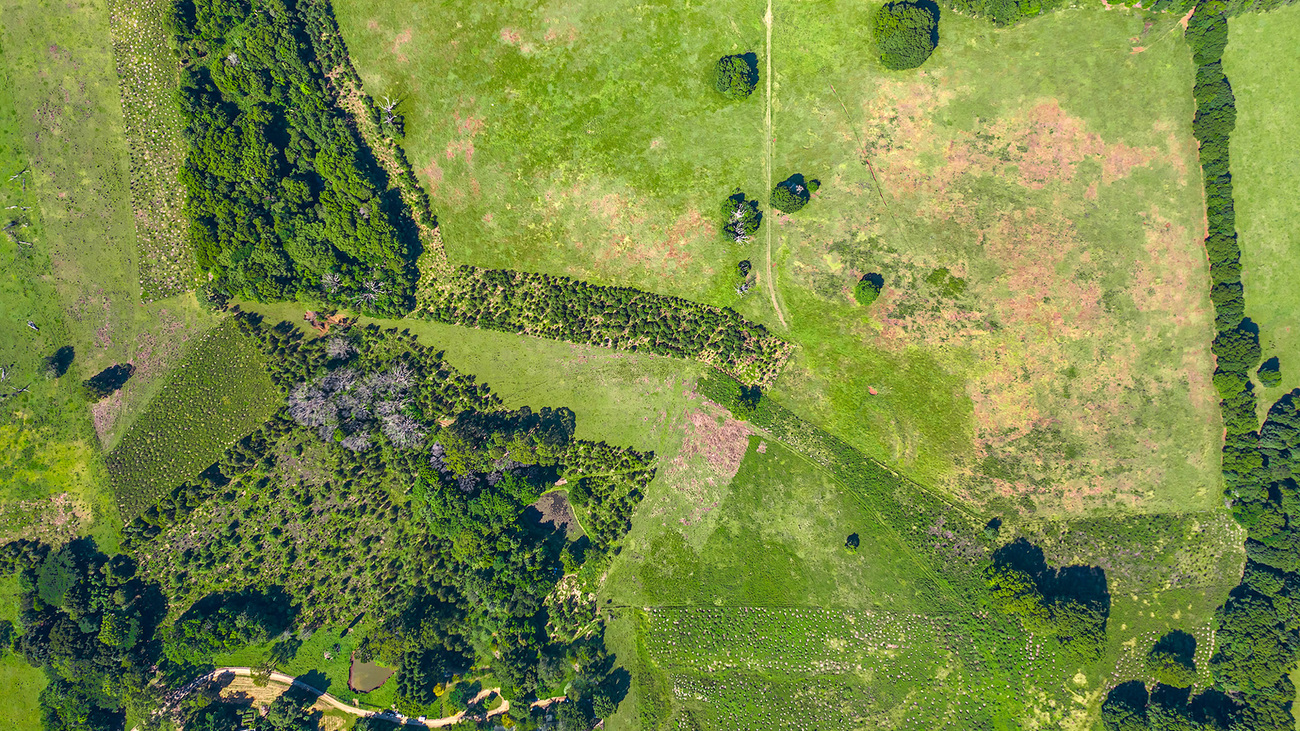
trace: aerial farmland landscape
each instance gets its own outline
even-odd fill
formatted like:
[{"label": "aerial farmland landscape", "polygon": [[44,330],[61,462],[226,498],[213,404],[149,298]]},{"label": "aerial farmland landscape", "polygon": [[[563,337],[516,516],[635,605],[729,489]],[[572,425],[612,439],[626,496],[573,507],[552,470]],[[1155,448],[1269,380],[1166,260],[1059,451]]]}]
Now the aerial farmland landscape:
[{"label": "aerial farmland landscape", "polygon": [[0,727],[52,731],[389,731],[406,728],[641,731],[894,730],[1295,731],[1300,673],[1300,88],[1300,8],[1282,0],[652,0],[408,0],[0,0],[0,652]]}]

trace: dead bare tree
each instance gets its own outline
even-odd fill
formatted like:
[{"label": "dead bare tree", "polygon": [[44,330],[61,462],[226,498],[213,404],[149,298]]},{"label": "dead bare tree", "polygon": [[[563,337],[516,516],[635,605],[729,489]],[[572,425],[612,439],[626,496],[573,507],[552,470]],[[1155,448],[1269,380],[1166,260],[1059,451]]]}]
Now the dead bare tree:
[{"label": "dead bare tree", "polygon": [[380,106],[383,116],[383,124],[392,124],[396,121],[397,115],[395,110],[402,100],[401,99],[393,100],[386,95],[384,97],[384,104]]}]

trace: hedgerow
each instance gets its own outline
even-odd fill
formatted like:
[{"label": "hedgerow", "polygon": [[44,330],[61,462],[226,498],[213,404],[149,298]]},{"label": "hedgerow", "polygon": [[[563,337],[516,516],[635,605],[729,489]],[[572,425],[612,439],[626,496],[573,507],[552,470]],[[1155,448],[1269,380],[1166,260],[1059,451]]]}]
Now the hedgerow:
[{"label": "hedgerow", "polygon": [[122,517],[130,519],[183,480],[192,479],[219,459],[221,452],[275,411],[279,397],[265,372],[262,355],[241,336],[234,324],[228,321],[209,332],[176,369],[169,380],[106,461]]},{"label": "hedgerow", "polygon": [[675,297],[652,294],[629,288],[585,284],[565,277],[463,266],[425,302],[427,317],[450,324],[509,332],[621,350],[695,359],[712,365],[748,384],[771,385],[792,350],[791,345],[768,333],[762,325],[750,323],[731,309],[699,304]]}]

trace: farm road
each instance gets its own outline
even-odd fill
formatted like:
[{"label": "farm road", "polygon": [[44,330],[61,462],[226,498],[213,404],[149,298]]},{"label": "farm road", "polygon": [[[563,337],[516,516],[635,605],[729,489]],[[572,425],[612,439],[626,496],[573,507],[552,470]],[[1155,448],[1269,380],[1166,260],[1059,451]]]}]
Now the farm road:
[{"label": "farm road", "polygon": [[[452,725],[464,719],[465,715],[463,711],[452,716],[436,719],[420,720],[388,713],[378,713],[348,704],[328,693],[324,693],[284,673],[273,671],[269,674],[271,682],[283,685],[296,687],[308,691],[317,696],[317,700],[335,709],[358,717],[379,716],[391,721],[407,725],[431,728],[440,728]],[[223,667],[212,671],[190,682],[177,696],[183,696],[193,691],[204,681],[213,680],[227,674],[235,676],[251,677],[253,669],[248,667]],[[501,706],[488,712],[486,716],[490,718],[506,713],[510,707],[509,701],[503,698]],[[499,693],[499,688],[481,690],[471,702],[479,702],[494,693]],[[564,700],[564,696],[535,701],[532,706],[545,706],[557,701]]]}]

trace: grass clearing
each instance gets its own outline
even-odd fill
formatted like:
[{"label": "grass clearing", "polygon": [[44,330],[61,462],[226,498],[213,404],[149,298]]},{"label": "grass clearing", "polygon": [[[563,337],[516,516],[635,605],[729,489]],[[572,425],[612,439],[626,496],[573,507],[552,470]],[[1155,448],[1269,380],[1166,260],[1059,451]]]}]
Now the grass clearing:
[{"label": "grass clearing", "polygon": [[560,273],[604,284],[635,286],[716,305],[734,300],[735,262],[752,254],[723,241],[716,227],[717,209],[736,185],[762,198],[762,158],[756,154],[763,132],[760,94],[740,103],[729,102],[710,90],[713,65],[721,55],[763,50],[762,2],[744,0],[694,7],[583,0],[550,7],[539,3],[475,7],[444,1],[410,3],[338,2],[335,7],[341,30],[369,94],[403,100],[397,110],[406,116],[406,153],[430,195],[451,260],[480,266]]},{"label": "grass clearing", "polygon": [[[339,22],[369,92],[404,100],[408,153],[431,195],[452,260],[575,276],[729,305],[802,346],[774,390],[785,403],[869,455],[976,504],[1042,515],[1212,509],[1218,501],[1218,413],[1211,383],[1210,316],[1203,280],[1202,205],[1190,128],[1192,69],[1176,18],[1127,9],[1073,8],[1006,29],[944,12],[938,50],[920,71],[892,72],[880,68],[862,31],[873,8],[832,0],[816,6],[774,3],[771,60],[765,57],[761,7],[749,2],[698,10],[592,7],[589,2],[482,9],[425,1],[402,11],[368,2],[339,2]],[[792,216],[770,211],[755,242],[745,248],[721,243],[710,217],[733,185],[764,201],[763,93],[729,105],[709,87],[708,72],[718,55],[748,50],[772,67],[772,173],[777,181],[797,171],[822,182],[811,204]],[[735,261],[749,258],[765,278],[763,238],[771,234],[780,317],[767,296],[737,296]],[[869,310],[853,303],[852,286],[866,272],[885,275],[885,292]],[[664,233],[691,221],[699,235]]]},{"label": "grass clearing", "polygon": [[[1192,68],[1174,18],[1127,11],[1069,10],[1005,30],[945,12],[939,49],[919,72],[884,72],[875,65],[852,20],[870,10],[831,2],[822,14],[777,5],[774,36],[776,178],[796,171],[822,180],[811,204],[793,216],[776,215],[773,231],[780,269],[778,279],[794,340],[804,345],[774,391],[782,402],[873,456],[976,504],[1051,514],[1209,509],[1218,502],[1216,399],[1209,384],[1211,327],[1200,235],[1203,214],[1190,129]],[[884,275],[884,292],[869,309],[854,304],[851,288],[867,272]]]},{"label": "grass clearing", "polygon": [[269,378],[261,353],[244,339],[230,320],[208,333],[175,369],[165,386],[106,460],[122,516],[130,518],[144,510],[159,496],[185,480],[193,478],[218,459],[223,450],[262,423],[279,405],[282,397]]},{"label": "grass clearing", "polygon": [[[935,589],[913,563],[913,555],[884,526],[817,466],[769,438],[750,434],[746,426],[711,413],[688,438],[680,456],[662,469],[669,476],[646,496],[633,522],[621,559],[611,572],[604,591],[615,603],[639,606],[664,605],[755,605],[791,603],[864,608],[884,607],[892,611],[930,610]],[[861,546],[856,552],[844,547],[849,534],[859,534]],[[709,475],[691,462],[714,463],[715,472]]]},{"label": "grass clearing", "polygon": [[[0,652],[0,693],[6,700],[0,707],[0,722],[4,723],[6,728],[20,729],[32,729],[40,727],[40,711],[37,698],[48,681],[41,669],[32,667],[18,654],[6,648]],[[0,619],[8,620],[19,626],[19,595],[21,591],[18,576],[0,577]]]},{"label": "grass clearing", "polygon": [[1264,358],[1279,356],[1283,380],[1274,388],[1264,388],[1257,380],[1256,388],[1261,390],[1259,409],[1261,421],[1271,403],[1300,384],[1300,329],[1294,325],[1294,314],[1300,302],[1291,283],[1291,273],[1300,262],[1300,208],[1291,192],[1300,187],[1300,152],[1293,142],[1300,134],[1300,91],[1295,84],[1278,81],[1300,75],[1300,62],[1293,50],[1300,44],[1300,7],[1290,6],[1265,13],[1236,15],[1229,24],[1229,42],[1222,62],[1236,98],[1237,124],[1230,140],[1238,238],[1242,253],[1242,280],[1246,291],[1247,315],[1259,326]]}]

